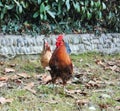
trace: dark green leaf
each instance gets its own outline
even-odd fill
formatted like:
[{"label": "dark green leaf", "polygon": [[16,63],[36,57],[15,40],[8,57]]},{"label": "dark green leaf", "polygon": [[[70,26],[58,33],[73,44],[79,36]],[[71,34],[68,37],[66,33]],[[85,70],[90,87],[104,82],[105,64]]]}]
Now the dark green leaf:
[{"label": "dark green leaf", "polygon": [[90,20],[92,16],[90,12],[88,10],[87,12],[87,18]]},{"label": "dark green leaf", "polygon": [[102,8],[105,9],[106,9],[106,7],[105,3],[102,2]]},{"label": "dark green leaf", "polygon": [[23,10],[21,5],[19,5],[19,11],[21,14]]},{"label": "dark green leaf", "polygon": [[21,1],[21,5],[25,8],[26,8],[26,5],[24,1]]},{"label": "dark green leaf", "polygon": [[56,0],[54,1],[58,2],[58,0]]},{"label": "dark green leaf", "polygon": [[38,4],[42,3],[41,2],[41,0],[38,0]]},{"label": "dark green leaf", "polygon": [[94,4],[93,0],[91,0],[90,4],[93,8]]},{"label": "dark green leaf", "polygon": [[4,6],[3,5],[1,1],[0,3],[0,7]]},{"label": "dark green leaf", "polygon": [[102,17],[102,12],[100,11],[99,10],[98,15],[99,19],[103,18]]},{"label": "dark green leaf", "polygon": [[43,14],[40,14],[40,17],[42,21],[44,18]]},{"label": "dark green leaf", "polygon": [[111,19],[112,17],[113,16],[111,11],[110,10],[108,18]]},{"label": "dark green leaf", "polygon": [[39,15],[39,11],[38,11],[34,13],[33,18],[37,18]]},{"label": "dark green leaf", "polygon": [[4,13],[1,13],[0,17],[1,21],[4,17]]},{"label": "dark green leaf", "polygon": [[45,6],[43,2],[40,6],[40,13],[43,13],[45,10]]},{"label": "dark green leaf", "polygon": [[81,3],[79,4],[84,5],[84,2],[82,1],[79,2]]},{"label": "dark green leaf", "polygon": [[44,20],[47,20],[47,17],[46,12],[43,17]]},{"label": "dark green leaf", "polygon": [[69,0],[66,0],[66,3],[65,1],[67,8],[68,11],[70,8],[70,1]]},{"label": "dark green leaf", "polygon": [[5,7],[9,10],[13,8],[15,6],[13,5],[5,5]]},{"label": "dark green leaf", "polygon": [[80,7],[79,2],[74,3],[74,2],[73,0],[73,4],[74,8],[78,11],[76,12],[80,12]]},{"label": "dark green leaf", "polygon": [[55,18],[55,13],[50,11],[47,11],[48,14],[53,18]]},{"label": "dark green leaf", "polygon": [[46,5],[48,6],[45,6],[45,10],[48,11],[50,9],[50,5]]}]

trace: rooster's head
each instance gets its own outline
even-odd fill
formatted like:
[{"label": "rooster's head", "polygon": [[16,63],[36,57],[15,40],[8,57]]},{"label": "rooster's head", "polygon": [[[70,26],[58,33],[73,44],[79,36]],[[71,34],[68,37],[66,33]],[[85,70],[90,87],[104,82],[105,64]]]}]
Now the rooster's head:
[{"label": "rooster's head", "polygon": [[59,35],[56,40],[56,47],[58,47],[64,44],[63,35]]}]

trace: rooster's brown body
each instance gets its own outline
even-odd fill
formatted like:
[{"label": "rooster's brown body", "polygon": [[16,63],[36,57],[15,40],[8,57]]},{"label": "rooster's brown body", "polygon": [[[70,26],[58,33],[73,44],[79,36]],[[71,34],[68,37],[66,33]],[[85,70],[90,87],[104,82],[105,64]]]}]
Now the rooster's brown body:
[{"label": "rooster's brown body", "polygon": [[62,38],[63,37],[61,34],[59,38],[58,36],[58,39],[56,43],[56,49],[55,49],[49,62],[49,65],[51,69],[50,72],[52,80],[51,80],[54,84],[56,81],[56,80],[60,78],[62,81],[64,86],[66,84],[68,80],[72,77],[73,69],[72,61],[71,60],[67,52],[65,44]]}]

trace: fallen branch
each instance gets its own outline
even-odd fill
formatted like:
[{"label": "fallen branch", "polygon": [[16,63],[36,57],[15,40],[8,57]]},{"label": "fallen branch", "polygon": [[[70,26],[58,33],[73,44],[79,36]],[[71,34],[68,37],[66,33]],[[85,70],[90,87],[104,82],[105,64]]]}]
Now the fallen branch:
[{"label": "fallen branch", "polygon": [[38,102],[43,103],[47,103],[54,104],[58,104],[58,101],[42,101],[42,100]]}]

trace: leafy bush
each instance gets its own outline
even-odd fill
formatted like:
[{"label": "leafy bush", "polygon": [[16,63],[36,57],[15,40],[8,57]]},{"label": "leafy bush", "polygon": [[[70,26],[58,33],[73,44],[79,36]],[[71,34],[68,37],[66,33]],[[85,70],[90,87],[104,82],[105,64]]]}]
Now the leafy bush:
[{"label": "leafy bush", "polygon": [[17,34],[26,33],[34,34],[35,33],[39,34],[60,33],[62,32],[67,33],[77,33],[96,32],[96,33],[103,32],[120,32],[120,1],[116,0],[66,0],[1,0],[0,3],[0,16],[1,22],[0,20],[1,28],[1,32],[10,34],[13,33]]}]

